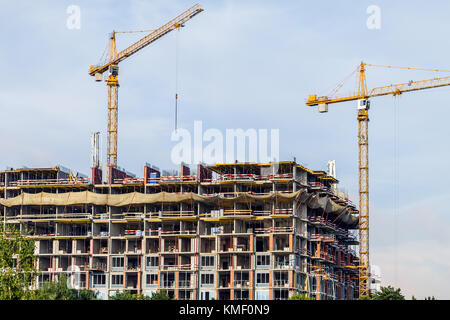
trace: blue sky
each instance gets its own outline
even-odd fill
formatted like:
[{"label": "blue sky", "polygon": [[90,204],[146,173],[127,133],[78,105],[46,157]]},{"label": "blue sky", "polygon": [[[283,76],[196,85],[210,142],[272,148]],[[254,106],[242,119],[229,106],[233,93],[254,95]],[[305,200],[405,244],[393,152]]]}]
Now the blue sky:
[{"label": "blue sky", "polygon": [[[363,60],[374,64],[449,69],[447,35],[450,28],[448,18],[450,3],[446,1],[425,2],[421,1],[206,1],[200,2],[206,10],[187,23],[180,33],[173,32],[120,64],[119,117],[119,165],[141,176],[143,164],[148,162],[170,170],[170,150],[174,144],[169,138],[173,127],[174,97],[177,78],[179,95],[179,126],[192,131],[194,120],[202,120],[204,129],[251,128],[280,129],[280,159],[289,160],[293,158],[314,169],[326,169],[327,160],[336,159],[338,180],[357,203],[357,183],[356,104],[352,102],[330,105],[330,113],[321,114],[303,104],[308,94],[326,94]],[[26,166],[35,167],[59,164],[89,174],[90,131],[101,131],[104,143],[106,123],[106,85],[94,82],[88,74],[89,66],[98,62],[112,30],[155,29],[194,4],[189,1],[10,1],[0,0],[0,68],[2,75],[0,82],[0,168]],[[404,94],[397,102],[390,96],[373,99],[370,115],[371,262],[381,267],[383,285],[399,286],[407,296],[450,298],[447,288],[450,284],[450,221],[448,209],[450,172],[447,168],[450,151],[447,140],[450,135],[448,102],[450,87]],[[396,71],[372,68],[367,71],[368,87],[435,77],[433,72]],[[66,27],[68,5],[78,5],[81,10],[81,29],[72,31]],[[366,8],[377,4],[381,10],[381,29],[368,30]],[[122,49],[137,39],[134,35],[118,35],[118,48]],[[394,190],[399,190],[398,210],[394,209]],[[178,40],[178,74],[175,67]],[[342,91],[354,89],[353,81]],[[398,158],[393,152],[398,144]],[[396,186],[395,173],[400,177]],[[396,160],[400,169],[395,171]],[[395,118],[394,108],[399,108]]]}]

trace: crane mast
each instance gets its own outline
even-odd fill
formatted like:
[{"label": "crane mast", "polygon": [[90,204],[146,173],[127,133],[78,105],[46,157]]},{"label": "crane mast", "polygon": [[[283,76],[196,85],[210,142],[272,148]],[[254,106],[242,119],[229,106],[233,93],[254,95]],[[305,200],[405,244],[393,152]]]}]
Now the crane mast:
[{"label": "crane mast", "polygon": [[189,20],[199,13],[204,9],[198,4],[192,7],[159,28],[150,32],[150,33],[117,54],[116,37],[116,31],[112,32],[109,43],[109,57],[107,62],[99,65],[90,65],[89,75],[94,76],[96,81],[102,81],[104,71],[110,71],[106,83],[108,88],[107,111],[107,181],[109,176],[110,167],[117,167],[118,117],[118,95],[119,83],[118,79],[119,67],[119,63],[173,30],[183,27],[185,22]]},{"label": "crane mast", "polygon": [[[369,134],[368,129],[369,119],[368,112],[370,105],[368,99],[362,99],[358,101],[358,162],[359,184],[359,242],[359,296],[369,295],[369,206],[369,149],[368,140]],[[358,95],[365,98],[367,95],[367,86],[365,74],[365,65],[361,62],[359,73]]]},{"label": "crane mast", "polygon": [[[358,76],[357,88],[354,94],[345,96],[325,96],[309,95],[306,102],[306,106],[318,106],[318,112],[328,112],[328,104],[357,100],[358,142],[358,169],[359,191],[359,264],[358,268],[359,288],[359,296],[369,296],[370,261],[369,260],[369,126],[368,128],[370,103],[369,98],[387,95],[399,95],[403,93],[450,85],[450,77],[443,77],[435,78],[379,87],[373,88],[368,92],[365,73],[367,66],[427,71],[450,72],[447,70],[385,66],[366,64],[362,62],[357,68]],[[337,88],[343,87],[341,82]]]},{"label": "crane mast", "polygon": [[[109,174],[109,167],[117,167],[117,163],[118,121],[118,92],[119,88],[118,75],[118,63],[114,63],[109,65],[109,74],[107,82],[108,91],[107,110],[107,177]],[[114,61],[117,57],[116,38],[116,34],[113,30],[110,42],[110,46],[109,55],[110,61]]]}]

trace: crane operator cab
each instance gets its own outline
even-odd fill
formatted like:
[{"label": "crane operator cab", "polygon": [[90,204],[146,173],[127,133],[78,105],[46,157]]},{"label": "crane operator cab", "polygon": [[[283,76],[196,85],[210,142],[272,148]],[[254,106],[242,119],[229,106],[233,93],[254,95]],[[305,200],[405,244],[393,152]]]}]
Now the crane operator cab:
[{"label": "crane operator cab", "polygon": [[369,110],[370,108],[370,101],[367,99],[359,99],[357,102],[357,106],[358,110]]}]

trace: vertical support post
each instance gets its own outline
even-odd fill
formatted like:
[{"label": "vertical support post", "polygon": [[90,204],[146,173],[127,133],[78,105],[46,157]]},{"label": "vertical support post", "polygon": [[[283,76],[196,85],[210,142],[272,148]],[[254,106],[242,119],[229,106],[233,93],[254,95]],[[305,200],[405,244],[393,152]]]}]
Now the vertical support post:
[{"label": "vertical support post", "polygon": [[[118,122],[118,90],[119,86],[118,79],[118,64],[111,64],[109,67],[109,75],[107,83],[108,88],[107,119],[107,166],[106,170],[107,174],[106,180],[109,181],[110,169],[112,167],[117,168],[117,144]],[[109,61],[112,62],[117,56],[116,38],[115,35],[117,34],[113,31],[110,38],[109,55]]]},{"label": "vertical support post", "polygon": [[321,273],[322,272],[318,271],[319,272],[316,276],[316,300],[321,300]]},{"label": "vertical support post", "polygon": [[109,168],[112,167],[117,168],[117,145],[118,123],[118,87],[119,89],[118,76],[111,74],[109,77],[107,84],[108,85],[108,89],[107,122],[107,175],[108,173],[107,181],[109,181]]},{"label": "vertical support post", "polygon": [[269,271],[269,286],[273,288],[269,289],[269,300],[273,300],[273,290],[274,292],[273,287],[273,270],[272,267]]}]

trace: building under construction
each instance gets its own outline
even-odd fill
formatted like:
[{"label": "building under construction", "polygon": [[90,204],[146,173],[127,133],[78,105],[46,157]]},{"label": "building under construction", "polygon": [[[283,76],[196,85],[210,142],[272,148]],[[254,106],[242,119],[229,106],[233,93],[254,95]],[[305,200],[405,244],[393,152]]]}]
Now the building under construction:
[{"label": "building under construction", "polygon": [[3,223],[17,225],[36,241],[36,253],[39,272],[38,286],[63,274],[75,279],[75,287],[96,290],[104,300],[119,290],[148,295],[163,289],[174,299],[212,299],[225,300],[256,299],[286,299],[295,293],[305,294],[320,299],[354,299],[358,294],[358,264],[356,232],[358,227],[358,211],[348,198],[337,190],[337,180],[323,171],[313,171],[295,162],[279,162],[266,164],[244,163],[220,164],[209,166],[198,164],[194,173],[188,166],[182,165],[179,174],[170,175],[146,163],[143,178],[137,178],[125,171],[110,166],[107,183],[103,183],[101,169],[93,168],[91,178],[75,174],[63,167],[10,169],[0,173],[0,210]]}]

